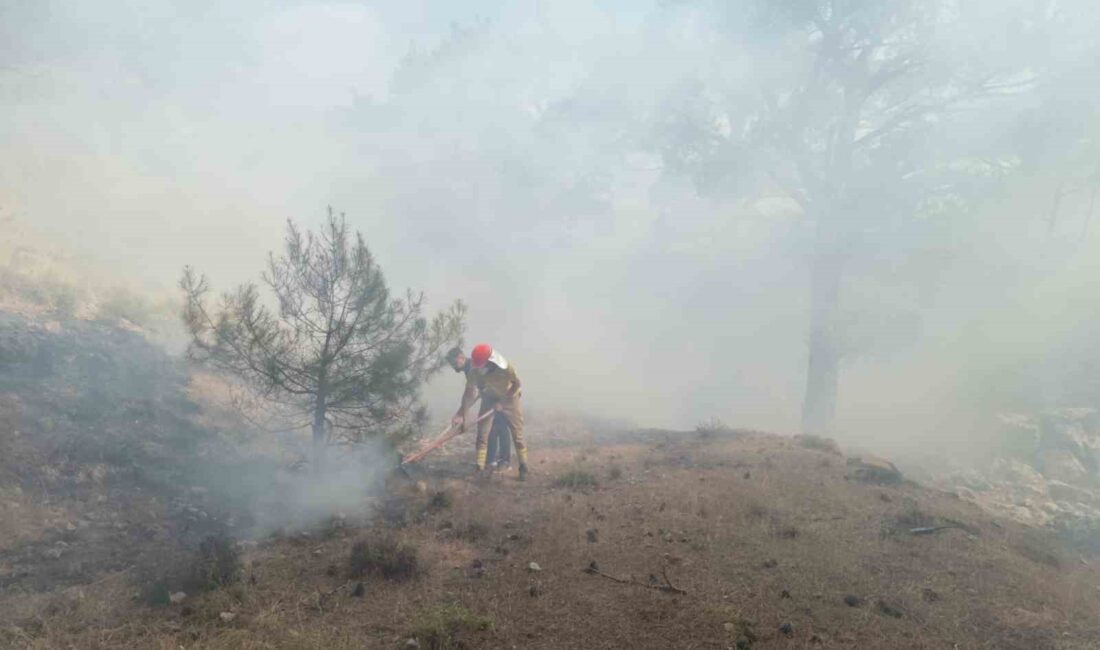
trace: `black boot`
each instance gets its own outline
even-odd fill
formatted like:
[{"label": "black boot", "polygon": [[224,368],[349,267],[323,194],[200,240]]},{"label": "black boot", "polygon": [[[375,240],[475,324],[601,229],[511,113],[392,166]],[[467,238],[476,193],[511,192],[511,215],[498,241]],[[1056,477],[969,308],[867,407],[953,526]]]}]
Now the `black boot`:
[{"label": "black boot", "polygon": [[520,481],[526,481],[528,473],[528,468],[526,463],[521,463],[519,466],[519,473],[518,477]]}]

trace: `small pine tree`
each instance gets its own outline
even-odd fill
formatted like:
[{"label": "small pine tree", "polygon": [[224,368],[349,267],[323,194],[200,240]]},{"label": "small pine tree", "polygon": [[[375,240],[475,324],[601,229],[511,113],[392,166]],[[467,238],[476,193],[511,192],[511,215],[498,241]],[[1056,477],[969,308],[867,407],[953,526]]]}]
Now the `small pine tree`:
[{"label": "small pine tree", "polygon": [[206,278],[185,267],[180,285],[187,298],[182,318],[190,333],[189,357],[234,375],[259,390],[262,396],[304,417],[312,430],[315,469],[322,467],[329,428],[357,441],[369,436],[397,437],[422,424],[426,414],[418,399],[422,383],[443,366],[442,349],[460,343],[465,325],[465,307],[459,300],[430,320],[423,315],[424,295],[408,292],[402,297],[392,298],[381,271],[358,232],[351,234],[343,214],[336,216],[330,207],[327,220],[319,233],[303,232],[288,220],[284,254],[271,254],[262,281],[276,301],[265,306],[256,283],[244,284],[223,296],[216,310],[207,306],[209,287]]}]

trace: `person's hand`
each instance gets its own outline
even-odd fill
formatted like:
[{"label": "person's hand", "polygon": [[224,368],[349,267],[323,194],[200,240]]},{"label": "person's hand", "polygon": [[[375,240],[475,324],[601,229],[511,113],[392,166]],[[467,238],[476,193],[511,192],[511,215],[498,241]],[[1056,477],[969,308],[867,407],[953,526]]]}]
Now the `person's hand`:
[{"label": "person's hand", "polygon": [[499,402],[494,405],[494,410],[499,413],[503,411],[505,406],[501,403]]}]

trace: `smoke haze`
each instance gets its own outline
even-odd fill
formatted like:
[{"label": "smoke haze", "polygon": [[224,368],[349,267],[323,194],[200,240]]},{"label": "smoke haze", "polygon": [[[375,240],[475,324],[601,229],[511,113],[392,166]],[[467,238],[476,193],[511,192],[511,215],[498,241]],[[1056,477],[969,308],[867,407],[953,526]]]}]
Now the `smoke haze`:
[{"label": "smoke haze", "polygon": [[[517,365],[532,409],[573,410],[657,426],[688,427],[713,416],[736,426],[797,431],[806,375],[813,228],[797,204],[774,196],[749,202],[728,192],[700,191],[699,173],[680,173],[664,154],[669,116],[690,113],[706,103],[737,105],[738,93],[800,73],[801,61],[784,58],[774,41],[744,33],[748,20],[705,2],[268,2],[157,2],[4,2],[0,20],[0,218],[13,217],[157,292],[171,292],[186,263],[208,273],[217,291],[258,277],[268,251],[279,248],[287,217],[313,227],[331,204],[363,232],[394,290],[422,289],[436,308],[458,297],[471,306],[467,342],[489,341]],[[977,436],[997,409],[1100,405],[1095,369],[1100,366],[1100,216],[1089,224],[1100,118],[1095,12],[1090,2],[995,2],[960,3],[954,27],[937,34],[935,66],[1014,63],[1041,81],[994,106],[974,102],[910,151],[913,159],[962,144],[1013,169],[1028,137],[1035,169],[982,189],[951,219],[922,221],[887,212],[851,216],[880,220],[882,227],[857,247],[857,261],[842,289],[844,329],[860,350],[842,365],[836,427],[838,438],[881,448],[910,451]],[[447,371],[432,382],[428,397],[437,415],[455,407],[462,384]],[[1045,39],[1008,40],[1037,21],[1047,23]]]}]

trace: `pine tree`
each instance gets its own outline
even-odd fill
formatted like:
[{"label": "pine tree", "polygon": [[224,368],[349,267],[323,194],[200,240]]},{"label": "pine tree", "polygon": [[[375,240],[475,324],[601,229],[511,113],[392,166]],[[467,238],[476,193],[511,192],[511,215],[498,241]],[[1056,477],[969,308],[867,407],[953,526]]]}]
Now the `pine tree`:
[{"label": "pine tree", "polygon": [[326,222],[319,233],[303,232],[289,220],[282,255],[271,254],[261,282],[275,300],[266,304],[256,283],[247,283],[223,295],[216,309],[208,306],[209,283],[188,266],[180,284],[187,300],[182,317],[191,335],[188,357],[239,378],[269,401],[289,408],[312,430],[314,469],[321,469],[330,431],[351,442],[378,436],[398,439],[423,423],[426,413],[418,398],[423,381],[443,367],[442,349],[460,343],[465,325],[465,307],[459,300],[429,320],[424,314],[423,293],[392,297],[382,273],[359,232],[350,233],[344,214],[336,216],[330,208]]}]

